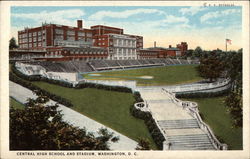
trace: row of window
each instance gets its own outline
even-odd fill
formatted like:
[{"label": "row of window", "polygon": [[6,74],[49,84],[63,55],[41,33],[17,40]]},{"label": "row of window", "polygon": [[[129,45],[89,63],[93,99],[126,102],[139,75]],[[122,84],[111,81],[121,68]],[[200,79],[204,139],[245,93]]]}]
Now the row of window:
[{"label": "row of window", "polygon": [[38,42],[43,40],[44,41],[45,41],[45,37],[41,38],[43,37],[37,37],[39,38],[36,37],[32,37],[34,38],[29,38],[19,39],[19,43],[23,43],[32,42],[32,41],[35,42],[39,41]]},{"label": "row of window", "polygon": [[20,40],[22,38],[32,37],[41,36],[43,34],[45,34],[45,30],[41,31],[28,33],[20,34],[19,35]]},{"label": "row of window", "polygon": [[122,54],[126,53],[124,54],[129,53],[135,54],[134,53],[136,52],[136,49],[126,49],[116,48],[115,51],[116,53],[120,54],[124,53]]},{"label": "row of window", "polygon": [[87,52],[79,51],[70,51],[70,54],[97,54],[97,55],[101,54],[102,55],[106,53],[107,52],[101,51],[91,51]]},{"label": "row of window", "polygon": [[113,57],[113,60],[128,60],[126,59],[130,60],[133,59],[133,60],[137,59],[134,57]]},{"label": "row of window", "polygon": [[[63,29],[55,29],[55,33],[58,34],[63,34]],[[67,33],[67,35],[70,35],[75,36],[75,31],[72,31],[68,30]],[[85,36],[85,33],[83,32],[78,31],[78,33],[77,31],[78,36]],[[92,34],[91,33],[87,33],[86,36],[88,37],[92,37]]]},{"label": "row of window", "polygon": [[39,47],[46,46],[46,43],[45,42],[41,43],[43,42],[37,42],[39,43],[33,42],[35,43],[22,44],[21,43],[20,48],[26,48]]}]

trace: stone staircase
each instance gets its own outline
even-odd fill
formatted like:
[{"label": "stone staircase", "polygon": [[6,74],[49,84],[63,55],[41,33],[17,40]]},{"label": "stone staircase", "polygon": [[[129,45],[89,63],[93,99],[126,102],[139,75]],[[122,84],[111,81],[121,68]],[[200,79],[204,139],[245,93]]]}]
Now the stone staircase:
[{"label": "stone staircase", "polygon": [[181,119],[183,120],[164,120],[158,121],[158,122],[161,127],[161,128],[166,129],[184,129],[199,128],[199,127],[198,123],[196,119],[183,119],[185,120]]},{"label": "stone staircase", "polygon": [[215,149],[209,138],[207,134],[203,133],[205,134],[200,134],[182,135],[168,136],[168,140],[169,140],[171,144],[170,149],[173,150],[215,150]]},{"label": "stone staircase", "polygon": [[201,130],[198,123],[196,119],[179,119],[177,120],[161,120],[157,121],[160,127],[165,131],[167,136],[167,140],[171,143],[170,149],[173,150],[215,150],[215,148],[212,143],[207,134]]},{"label": "stone staircase", "polygon": [[225,147],[220,146],[226,146],[218,142],[215,137],[208,132],[208,128],[204,128],[204,125],[191,113],[186,109],[178,99],[174,100],[171,94],[167,94],[159,89],[140,89],[141,96],[147,104],[148,108],[161,131],[164,136],[166,140],[163,145],[165,150],[218,150]]}]

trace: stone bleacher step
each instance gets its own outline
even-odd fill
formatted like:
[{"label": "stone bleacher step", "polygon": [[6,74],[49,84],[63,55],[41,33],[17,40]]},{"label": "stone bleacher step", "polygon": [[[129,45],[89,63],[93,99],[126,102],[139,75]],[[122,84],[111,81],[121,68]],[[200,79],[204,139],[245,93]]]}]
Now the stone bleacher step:
[{"label": "stone bleacher step", "polygon": [[206,150],[210,149],[211,150],[215,150],[215,149],[209,138],[206,134],[191,134],[189,135],[180,135],[168,136],[168,141],[172,143],[172,148],[175,150],[189,150],[189,149],[193,150],[197,149],[198,150]]},{"label": "stone bleacher step", "polygon": [[170,149],[172,150],[216,150],[213,146],[199,147],[185,147],[179,146],[175,146]]},{"label": "stone bleacher step", "polygon": [[183,120],[164,120],[158,121],[159,124],[162,128],[167,129],[179,129],[194,128],[199,128],[199,125],[197,121],[195,120],[197,119],[185,119]]}]

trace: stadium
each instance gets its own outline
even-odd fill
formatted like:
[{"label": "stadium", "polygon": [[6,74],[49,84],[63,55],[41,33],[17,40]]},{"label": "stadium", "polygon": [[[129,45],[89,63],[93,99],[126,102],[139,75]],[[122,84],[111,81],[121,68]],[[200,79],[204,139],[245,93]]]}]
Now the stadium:
[{"label": "stadium", "polygon": [[[85,127],[94,132],[101,127],[105,127],[120,137],[120,142],[111,145],[111,150],[134,150],[140,137],[148,139],[153,150],[228,150],[228,145],[218,140],[218,129],[212,128],[204,122],[199,109],[199,102],[192,102],[186,99],[179,99],[178,97],[188,94],[224,93],[231,88],[230,78],[222,78],[211,83],[200,77],[195,69],[201,62],[197,59],[180,58],[187,52],[187,43],[178,44],[176,48],[169,46],[170,48],[156,47],[156,42],[154,48],[143,49],[142,36],[124,34],[123,29],[97,25],[88,30],[82,29],[81,21],[78,21],[78,27],[74,28],[75,33],[68,27],[52,24],[45,24],[38,28],[27,29],[19,32],[20,50],[9,51],[15,55],[11,57],[11,73],[10,96],[20,103],[25,104],[24,96],[36,97],[32,94],[32,86],[42,90],[49,95],[51,100],[60,104],[60,109],[64,114],[64,119],[74,125],[80,127]],[[35,39],[46,39],[45,43],[25,44],[30,34]],[[78,41],[84,32],[83,41]],[[50,32],[55,29],[55,36]],[[63,39],[57,38],[62,33]],[[75,41],[71,39],[74,34]],[[65,28],[61,33],[60,28]],[[25,81],[31,83],[25,85]],[[19,93],[17,88],[23,91]],[[90,43],[92,38],[94,42]],[[69,46],[73,44],[78,46]]]}]

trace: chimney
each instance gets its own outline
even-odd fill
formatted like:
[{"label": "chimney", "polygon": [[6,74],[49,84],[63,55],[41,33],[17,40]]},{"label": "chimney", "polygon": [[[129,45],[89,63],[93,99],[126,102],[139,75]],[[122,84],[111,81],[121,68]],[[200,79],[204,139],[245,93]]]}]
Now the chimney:
[{"label": "chimney", "polygon": [[77,26],[78,28],[82,28],[82,20],[77,20]]},{"label": "chimney", "polygon": [[171,44],[170,46],[169,44],[169,48],[172,48]]},{"label": "chimney", "polygon": [[156,41],[154,41],[154,48],[156,48]]}]

